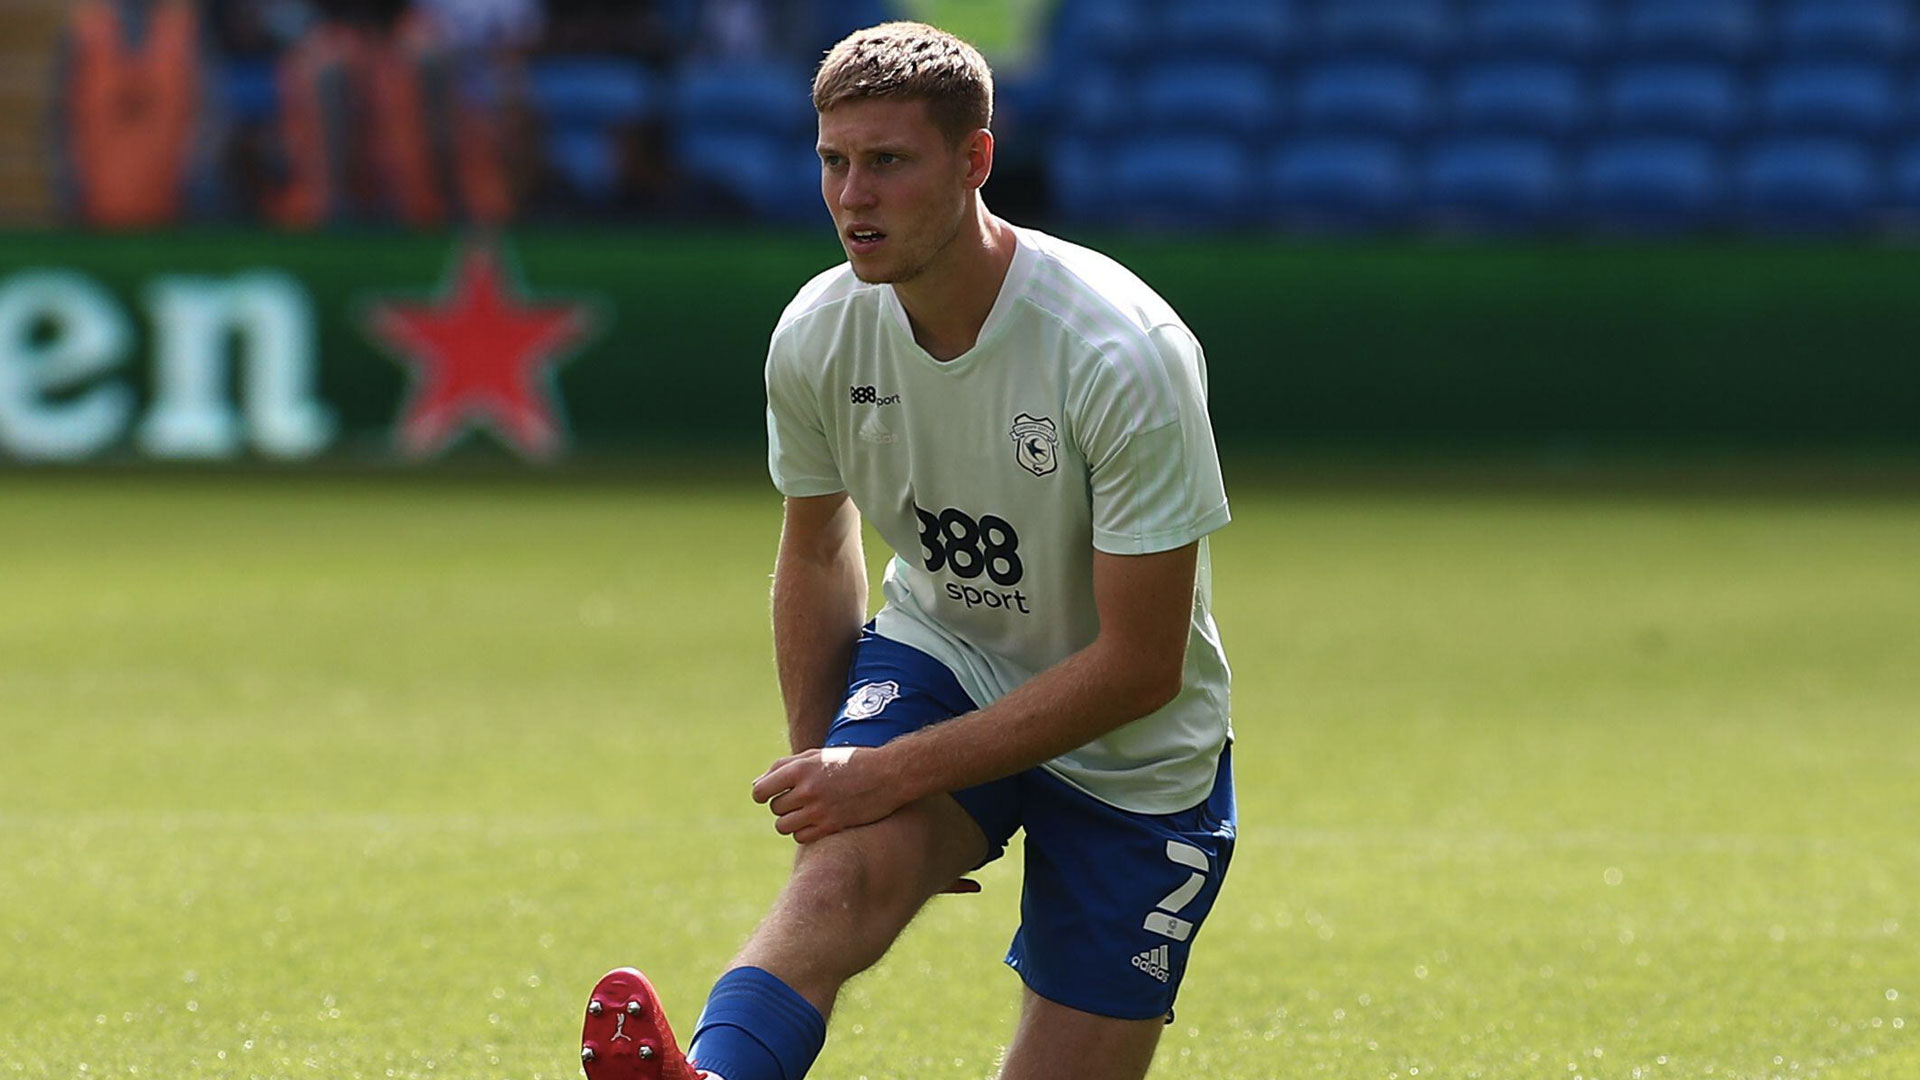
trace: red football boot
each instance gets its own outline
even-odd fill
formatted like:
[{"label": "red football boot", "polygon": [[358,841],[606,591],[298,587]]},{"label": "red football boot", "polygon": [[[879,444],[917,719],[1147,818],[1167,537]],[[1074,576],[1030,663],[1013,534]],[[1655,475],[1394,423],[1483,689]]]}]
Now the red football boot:
[{"label": "red football boot", "polygon": [[653,986],[641,972],[628,966],[611,971],[596,984],[587,1006],[582,1038],[581,1058],[588,1080],[700,1080],[703,1075],[691,1066],[675,1040]]}]

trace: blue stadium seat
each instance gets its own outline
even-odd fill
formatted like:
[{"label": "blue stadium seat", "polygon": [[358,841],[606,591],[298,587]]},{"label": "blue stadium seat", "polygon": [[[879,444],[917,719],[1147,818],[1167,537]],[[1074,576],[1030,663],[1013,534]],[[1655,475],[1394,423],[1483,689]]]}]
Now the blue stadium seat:
[{"label": "blue stadium seat", "polygon": [[1111,222],[1115,216],[1112,181],[1112,154],[1109,142],[1085,136],[1069,134],[1050,143],[1047,153],[1046,169],[1051,205],[1064,219],[1075,222],[1099,224]]},{"label": "blue stadium seat", "polygon": [[1288,227],[1312,231],[1349,231],[1388,227],[1404,220],[1412,192],[1412,180],[1405,150],[1397,140],[1359,137],[1329,137],[1290,141],[1280,146],[1270,162],[1265,179],[1266,205],[1274,219]]},{"label": "blue stadium seat", "polygon": [[1644,135],[1679,135],[1721,140],[1735,136],[1747,123],[1747,109],[1740,81],[1731,69],[1717,64],[1677,63],[1652,63],[1626,66],[1615,70],[1603,91],[1603,108],[1607,124],[1617,132]]},{"label": "blue stadium seat", "polygon": [[1445,0],[1323,0],[1318,19],[1318,49],[1325,55],[1354,58],[1366,56],[1432,60],[1451,46],[1456,26]]},{"label": "blue stadium seat", "polygon": [[1278,103],[1274,81],[1260,65],[1169,61],[1149,68],[1142,74],[1132,103],[1139,124],[1150,131],[1165,133],[1214,133],[1253,137],[1269,132],[1277,119]]},{"label": "blue stadium seat", "polygon": [[1423,201],[1428,214],[1438,225],[1493,229],[1534,228],[1554,223],[1564,210],[1564,180],[1558,155],[1547,140],[1514,138],[1470,138],[1440,143],[1430,150],[1424,171]]},{"label": "blue stadium seat", "polygon": [[1482,0],[1466,16],[1466,44],[1473,54],[1488,59],[1555,60],[1569,62],[1586,61],[1602,53],[1609,43],[1604,8],[1595,0]]},{"label": "blue stadium seat", "polygon": [[1751,0],[1637,0],[1626,10],[1622,30],[1623,45],[1634,55],[1646,58],[1701,59],[1736,61],[1750,57],[1764,42],[1764,25]]},{"label": "blue stadium seat", "polygon": [[1129,102],[1125,82],[1118,71],[1104,66],[1092,65],[1061,75],[1056,90],[1059,127],[1064,135],[1104,136],[1114,134],[1135,116]]},{"label": "blue stadium seat", "polygon": [[1888,133],[1900,119],[1901,105],[1892,73],[1883,66],[1858,64],[1787,65],[1771,70],[1759,90],[1761,119],[1772,132],[1784,134],[1832,134],[1875,139]]},{"label": "blue stadium seat", "polygon": [[1582,76],[1572,66],[1550,63],[1502,62],[1466,67],[1457,75],[1451,94],[1452,120],[1461,131],[1485,134],[1537,135],[1563,139],[1582,129],[1589,121],[1589,104]]},{"label": "blue stadium seat", "polygon": [[640,62],[622,57],[553,57],[532,62],[528,77],[531,101],[547,123],[571,127],[623,124],[638,122],[657,111],[659,91],[652,75]]},{"label": "blue stadium seat", "polygon": [[1631,138],[1598,142],[1590,147],[1579,165],[1576,183],[1582,219],[1602,229],[1640,232],[1691,230],[1716,223],[1716,211],[1724,204],[1724,179],[1714,148],[1704,141],[1672,138]]},{"label": "blue stadium seat", "polygon": [[794,136],[723,128],[675,132],[674,159],[681,173],[710,185],[760,217],[777,220],[804,221],[826,216],[820,196],[819,163],[811,142]]},{"label": "blue stadium seat", "polygon": [[1742,217],[1750,226],[1763,231],[1802,232],[1846,231],[1860,226],[1881,195],[1881,188],[1872,153],[1856,141],[1834,138],[1788,138],[1761,140],[1749,145],[1735,168],[1735,180]]},{"label": "blue stadium seat", "polygon": [[1390,61],[1331,63],[1307,70],[1300,79],[1294,105],[1294,123],[1302,130],[1315,133],[1386,134],[1405,138],[1421,134],[1429,124],[1432,97],[1423,67]]},{"label": "blue stadium seat", "polygon": [[1222,136],[1166,135],[1142,137],[1128,142],[1116,153],[1107,179],[1114,189],[1114,212],[1119,223],[1154,227],[1175,228],[1182,227],[1219,228],[1243,222],[1248,217],[1253,176],[1248,152],[1238,140]]},{"label": "blue stadium seat", "polygon": [[1048,54],[1052,63],[1063,70],[1072,70],[1086,64],[1123,64],[1131,62],[1147,50],[1155,31],[1147,10],[1138,0],[1065,0],[1055,14],[1048,38]]},{"label": "blue stadium seat", "polygon": [[[783,4],[765,6],[803,9],[797,23],[798,45],[804,50],[803,55],[821,56],[836,43],[857,30],[901,17],[898,4],[890,0],[784,0]],[[617,11],[623,6],[645,10],[646,4],[615,4],[612,8]],[[704,0],[706,7],[716,6],[710,0]]]},{"label": "blue stadium seat", "polygon": [[1912,42],[1913,22],[1909,5],[1898,0],[1796,0],[1783,6],[1779,16],[1775,37],[1783,53],[1794,58],[1892,62],[1904,56]]},{"label": "blue stadium seat", "polygon": [[1920,228],[1920,142],[1910,142],[1896,150],[1891,157],[1888,172],[1887,202],[1897,216],[1898,224],[1910,232]]},{"label": "blue stadium seat", "polygon": [[1152,47],[1154,55],[1171,59],[1246,61],[1270,64],[1290,54],[1298,45],[1303,31],[1291,6],[1283,3],[1242,0],[1187,0],[1165,6]]},{"label": "blue stadium seat", "polygon": [[242,123],[270,121],[278,114],[278,86],[276,69],[269,60],[230,60],[224,67],[221,81],[227,107],[236,121]]},{"label": "blue stadium seat", "polygon": [[618,195],[622,170],[619,142],[611,128],[571,125],[549,128],[543,140],[548,163],[573,193],[587,203],[604,205]]},{"label": "blue stadium seat", "polygon": [[794,134],[814,128],[815,116],[810,101],[810,77],[795,66],[767,62],[728,64],[688,63],[680,72],[671,92],[671,117],[676,127],[716,127],[774,133]]},{"label": "blue stadium seat", "polygon": [[762,217],[776,221],[814,225],[829,224],[830,218],[822,198],[821,166],[816,147],[816,139],[812,134],[782,139],[776,147],[775,174],[778,183],[763,193],[755,205]]}]

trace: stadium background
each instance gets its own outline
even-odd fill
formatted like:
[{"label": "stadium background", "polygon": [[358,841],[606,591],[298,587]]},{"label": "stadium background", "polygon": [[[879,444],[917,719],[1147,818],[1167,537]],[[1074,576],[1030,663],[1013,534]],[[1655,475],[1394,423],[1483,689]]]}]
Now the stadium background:
[{"label": "stadium background", "polygon": [[[1920,965],[1920,682],[1920,366],[1913,362],[1920,4],[1870,0],[1310,0],[1286,2],[499,0],[149,4],[158,63],[119,60],[100,4],[0,3],[0,1017],[0,1077],[573,1077],[581,992],[612,963],[641,962],[685,1018],[782,880],[785,850],[743,788],[781,747],[764,603],[779,509],[761,466],[760,357],[775,314],[803,278],[840,257],[816,203],[803,88],[809,63],[844,27],[896,12],[938,20],[983,42],[1004,75],[994,209],[1115,253],[1175,302],[1204,340],[1236,522],[1213,540],[1217,612],[1234,664],[1243,839],[1154,1077],[1908,1079],[1920,1072],[1911,1006]],[[817,1076],[960,1080],[988,1075],[1013,1020],[1015,980],[995,965],[1018,911],[1017,860],[985,868],[981,895],[940,899],[883,966],[852,985]]]},{"label": "stadium background", "polygon": [[[1911,447],[1920,369],[1907,360],[1912,230],[1920,221],[1920,40],[1912,4],[1874,0],[1441,0],[915,3],[275,2],[159,5],[145,53],[116,52],[114,4],[12,3],[5,9],[10,101],[0,137],[0,218],[15,225],[0,258],[0,357],[18,372],[0,410],[0,453],[13,460],[381,458],[435,459],[452,446],[549,460],[648,445],[741,445],[753,439],[763,334],[795,281],[837,258],[818,211],[806,86],[811,59],[847,27],[892,13],[946,18],[980,37],[1001,66],[1001,152],[991,202],[1010,217],[1111,248],[1178,304],[1209,345],[1225,445],[1460,446],[1581,452],[1590,448]],[[452,293],[467,252],[498,261],[503,303],[581,322],[516,358],[534,389],[517,416],[475,405],[467,424],[410,438],[404,429],[434,368],[375,321],[386,307]]]}]

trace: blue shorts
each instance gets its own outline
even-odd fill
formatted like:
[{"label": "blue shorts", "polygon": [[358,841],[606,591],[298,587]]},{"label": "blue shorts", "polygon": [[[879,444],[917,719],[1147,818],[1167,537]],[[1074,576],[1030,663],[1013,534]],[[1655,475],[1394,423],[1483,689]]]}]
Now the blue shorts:
[{"label": "blue shorts", "polygon": [[[1026,829],[1022,920],[1005,960],[1037,995],[1081,1011],[1125,1019],[1170,1017],[1194,939],[1216,898],[1234,849],[1235,810],[1230,753],[1223,749],[1211,794],[1202,804],[1164,816],[1129,812],[1104,803],[1039,767],[952,794],[984,831],[990,847],[985,862],[999,857],[1016,829]],[[949,670],[928,654],[874,634],[869,626],[857,642],[844,703],[827,736],[827,746],[874,746],[977,708]]]}]

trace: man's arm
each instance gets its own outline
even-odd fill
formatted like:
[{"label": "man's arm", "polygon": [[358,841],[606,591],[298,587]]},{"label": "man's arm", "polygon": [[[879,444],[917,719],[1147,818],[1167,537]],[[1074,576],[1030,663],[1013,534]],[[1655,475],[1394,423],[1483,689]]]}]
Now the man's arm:
[{"label": "man's arm", "polygon": [[777,674],[786,711],[790,746],[794,753],[821,747],[844,694],[846,674],[855,641],[866,618],[867,580],[861,542],[859,514],[847,493],[843,492],[824,496],[787,498],[774,576],[772,602]]},{"label": "man's arm", "polygon": [[777,829],[803,843],[879,819],[926,795],[957,790],[1033,767],[1152,712],[1174,699],[1181,687],[1195,588],[1197,544],[1142,557],[1094,553],[1093,586],[1101,629],[1093,643],[1042,672],[989,707],[929,727],[874,749],[799,752],[778,762],[753,785],[756,801],[773,803]]}]

